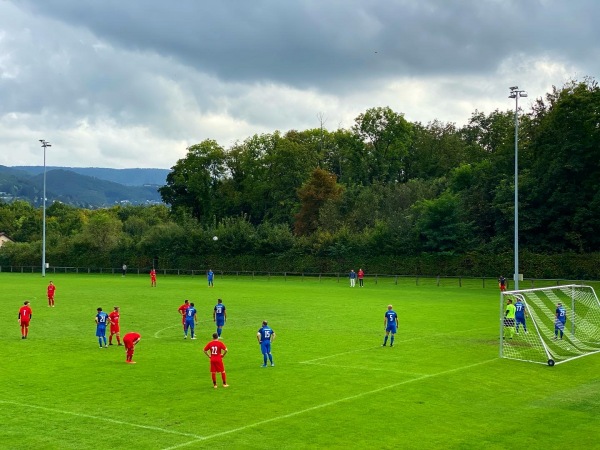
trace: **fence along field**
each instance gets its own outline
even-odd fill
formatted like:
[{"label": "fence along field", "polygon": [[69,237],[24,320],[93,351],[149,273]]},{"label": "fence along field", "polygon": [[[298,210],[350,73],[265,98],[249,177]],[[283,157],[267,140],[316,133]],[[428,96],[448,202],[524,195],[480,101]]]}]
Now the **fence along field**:
[{"label": "fence along field", "polygon": [[[597,354],[551,368],[498,358],[498,286],[481,287],[480,282],[438,286],[434,279],[427,285],[367,279],[365,288],[350,288],[345,279],[305,277],[303,281],[297,278],[216,276],[214,289],[207,288],[205,277],[159,276],[157,288],[151,288],[149,276],[54,274],[43,279],[37,274],[0,273],[0,314],[3,369],[0,373],[0,441],[8,448],[74,448],[157,449],[180,448],[365,448],[508,448],[517,441],[531,448],[558,448],[555,430],[560,429],[561,440],[573,448],[594,448],[600,420],[595,412],[600,404],[599,362]],[[98,350],[93,319],[97,307],[109,308],[121,306],[123,332],[135,330],[143,334],[135,355],[138,365],[127,365],[120,347]],[[225,361],[230,389],[212,389],[207,359],[200,352],[214,330],[211,310],[220,296],[229,312],[222,339],[230,349]],[[199,311],[198,341],[184,341],[177,309],[186,297],[195,302]],[[255,333],[265,318],[278,335],[272,348],[276,366],[263,369]],[[394,348],[383,347],[383,314],[390,303],[400,315],[400,326]],[[21,341],[16,316],[17,310],[25,299],[31,299],[34,314],[28,341]],[[55,309],[45,306],[45,287],[51,278],[57,286]]]}]

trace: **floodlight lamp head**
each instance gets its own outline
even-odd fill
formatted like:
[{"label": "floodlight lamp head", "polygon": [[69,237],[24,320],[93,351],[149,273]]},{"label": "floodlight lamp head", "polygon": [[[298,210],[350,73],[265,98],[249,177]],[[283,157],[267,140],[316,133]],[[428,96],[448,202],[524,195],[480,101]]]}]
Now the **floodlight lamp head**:
[{"label": "floodlight lamp head", "polygon": [[513,91],[518,89],[518,86],[513,86],[508,88],[511,89],[509,90]]},{"label": "floodlight lamp head", "polygon": [[509,98],[516,98],[517,96],[516,92],[511,92],[508,97]]},{"label": "floodlight lamp head", "polygon": [[522,97],[528,97],[528,94],[525,92],[523,91],[519,93],[519,96]]}]

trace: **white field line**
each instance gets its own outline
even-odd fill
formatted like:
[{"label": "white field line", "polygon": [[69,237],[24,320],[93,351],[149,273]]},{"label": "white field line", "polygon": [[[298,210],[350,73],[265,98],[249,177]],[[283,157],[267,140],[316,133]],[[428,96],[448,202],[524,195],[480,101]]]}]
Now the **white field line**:
[{"label": "white field line", "polygon": [[0,404],[4,404],[17,406],[25,408],[34,409],[50,412],[67,415],[107,422],[119,425],[123,425],[138,428],[166,433],[176,435],[195,438],[197,440],[206,439],[203,436],[171,430],[153,426],[141,425],[117,420],[109,418],[96,416],[57,409],[34,405],[31,405],[17,402],[0,400]]},{"label": "white field line", "polygon": [[[165,331],[172,328],[181,327],[181,329],[183,329],[183,325],[184,324],[180,323],[178,324],[169,326],[159,330],[158,331],[154,333],[154,338],[159,339],[161,339],[160,334]],[[249,320],[259,320],[255,318],[245,318],[243,319],[228,319],[227,322],[232,321],[237,322],[241,321],[245,322]],[[198,324],[210,323],[214,323],[215,322],[211,319],[205,319],[207,320],[202,320],[198,321]],[[260,325],[257,325],[257,329],[260,328]]]},{"label": "white field line", "polygon": [[354,369],[368,371],[378,371],[389,372],[400,375],[400,374],[416,376],[422,376],[427,374],[420,373],[401,371],[390,369],[386,369],[374,367],[362,366],[341,365],[335,364],[331,364],[315,362],[305,362],[304,364],[323,366],[329,367]]},{"label": "white field line", "polygon": [[[490,327],[486,327],[482,328],[463,330],[459,330],[447,333],[430,334],[412,338],[403,340],[396,338],[394,343],[397,345],[403,343],[415,341],[417,340],[428,339],[435,337],[445,336],[454,334],[470,332],[475,331],[488,330]],[[299,362],[301,364],[308,364],[326,359],[332,358],[343,355],[371,350],[380,347],[378,346],[376,347],[372,347],[357,349],[313,359]]]},{"label": "white field line", "polygon": [[424,375],[376,389],[346,397],[287,414],[257,422],[245,426],[195,439],[191,441],[163,449],[164,450],[173,450],[187,446],[198,442],[220,437],[245,430],[251,428],[258,427],[266,424],[285,419],[330,406],[380,392],[403,385],[419,381],[426,379],[444,375],[475,367],[498,360],[498,358],[494,358],[488,360],[473,364],[432,374]]}]

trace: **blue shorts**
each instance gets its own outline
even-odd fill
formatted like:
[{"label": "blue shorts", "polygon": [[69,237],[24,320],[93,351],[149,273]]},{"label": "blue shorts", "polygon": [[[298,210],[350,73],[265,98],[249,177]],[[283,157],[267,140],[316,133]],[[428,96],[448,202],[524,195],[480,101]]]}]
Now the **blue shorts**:
[{"label": "blue shorts", "polygon": [[521,324],[525,325],[526,321],[525,323],[525,317],[516,317],[516,322],[517,324]]},{"label": "blue shorts", "polygon": [[388,325],[386,328],[386,332],[391,332],[392,334],[396,334],[397,328],[395,324],[391,324],[393,325]]},{"label": "blue shorts", "polygon": [[106,326],[98,326],[96,332],[96,337],[105,337],[106,333]]},{"label": "blue shorts", "polygon": [[556,320],[555,323],[555,329],[563,331],[566,324],[558,320]]},{"label": "blue shorts", "polygon": [[189,329],[187,328],[190,327],[192,328],[192,331],[195,327],[195,322],[193,321],[188,321],[186,320],[184,324],[185,329]]},{"label": "blue shorts", "polygon": [[271,342],[269,341],[262,341],[261,344],[261,353],[263,354],[267,354],[271,352]]},{"label": "blue shorts", "polygon": [[216,319],[216,325],[219,326],[224,326],[225,324],[225,319],[226,318],[217,316]]}]

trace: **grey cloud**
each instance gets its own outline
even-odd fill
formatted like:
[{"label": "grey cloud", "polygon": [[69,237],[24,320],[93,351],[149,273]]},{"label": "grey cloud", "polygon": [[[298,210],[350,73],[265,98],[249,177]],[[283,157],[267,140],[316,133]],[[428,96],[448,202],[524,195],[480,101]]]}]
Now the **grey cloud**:
[{"label": "grey cloud", "polygon": [[568,57],[573,50],[571,41],[597,41],[600,35],[593,21],[600,11],[600,3],[590,0],[574,2],[534,0],[514,1],[505,0],[425,1],[402,0],[374,2],[355,0],[324,2],[315,0],[296,2],[231,0],[219,2],[145,0],[141,1],[94,1],[46,0],[28,3],[36,12],[88,29],[101,38],[133,51],[153,52],[175,58],[182,63],[225,80],[248,81],[273,81],[305,87],[338,85],[341,79],[375,78],[397,73],[427,75],[443,73],[490,72],[505,58],[519,51],[540,54],[550,49]]}]

